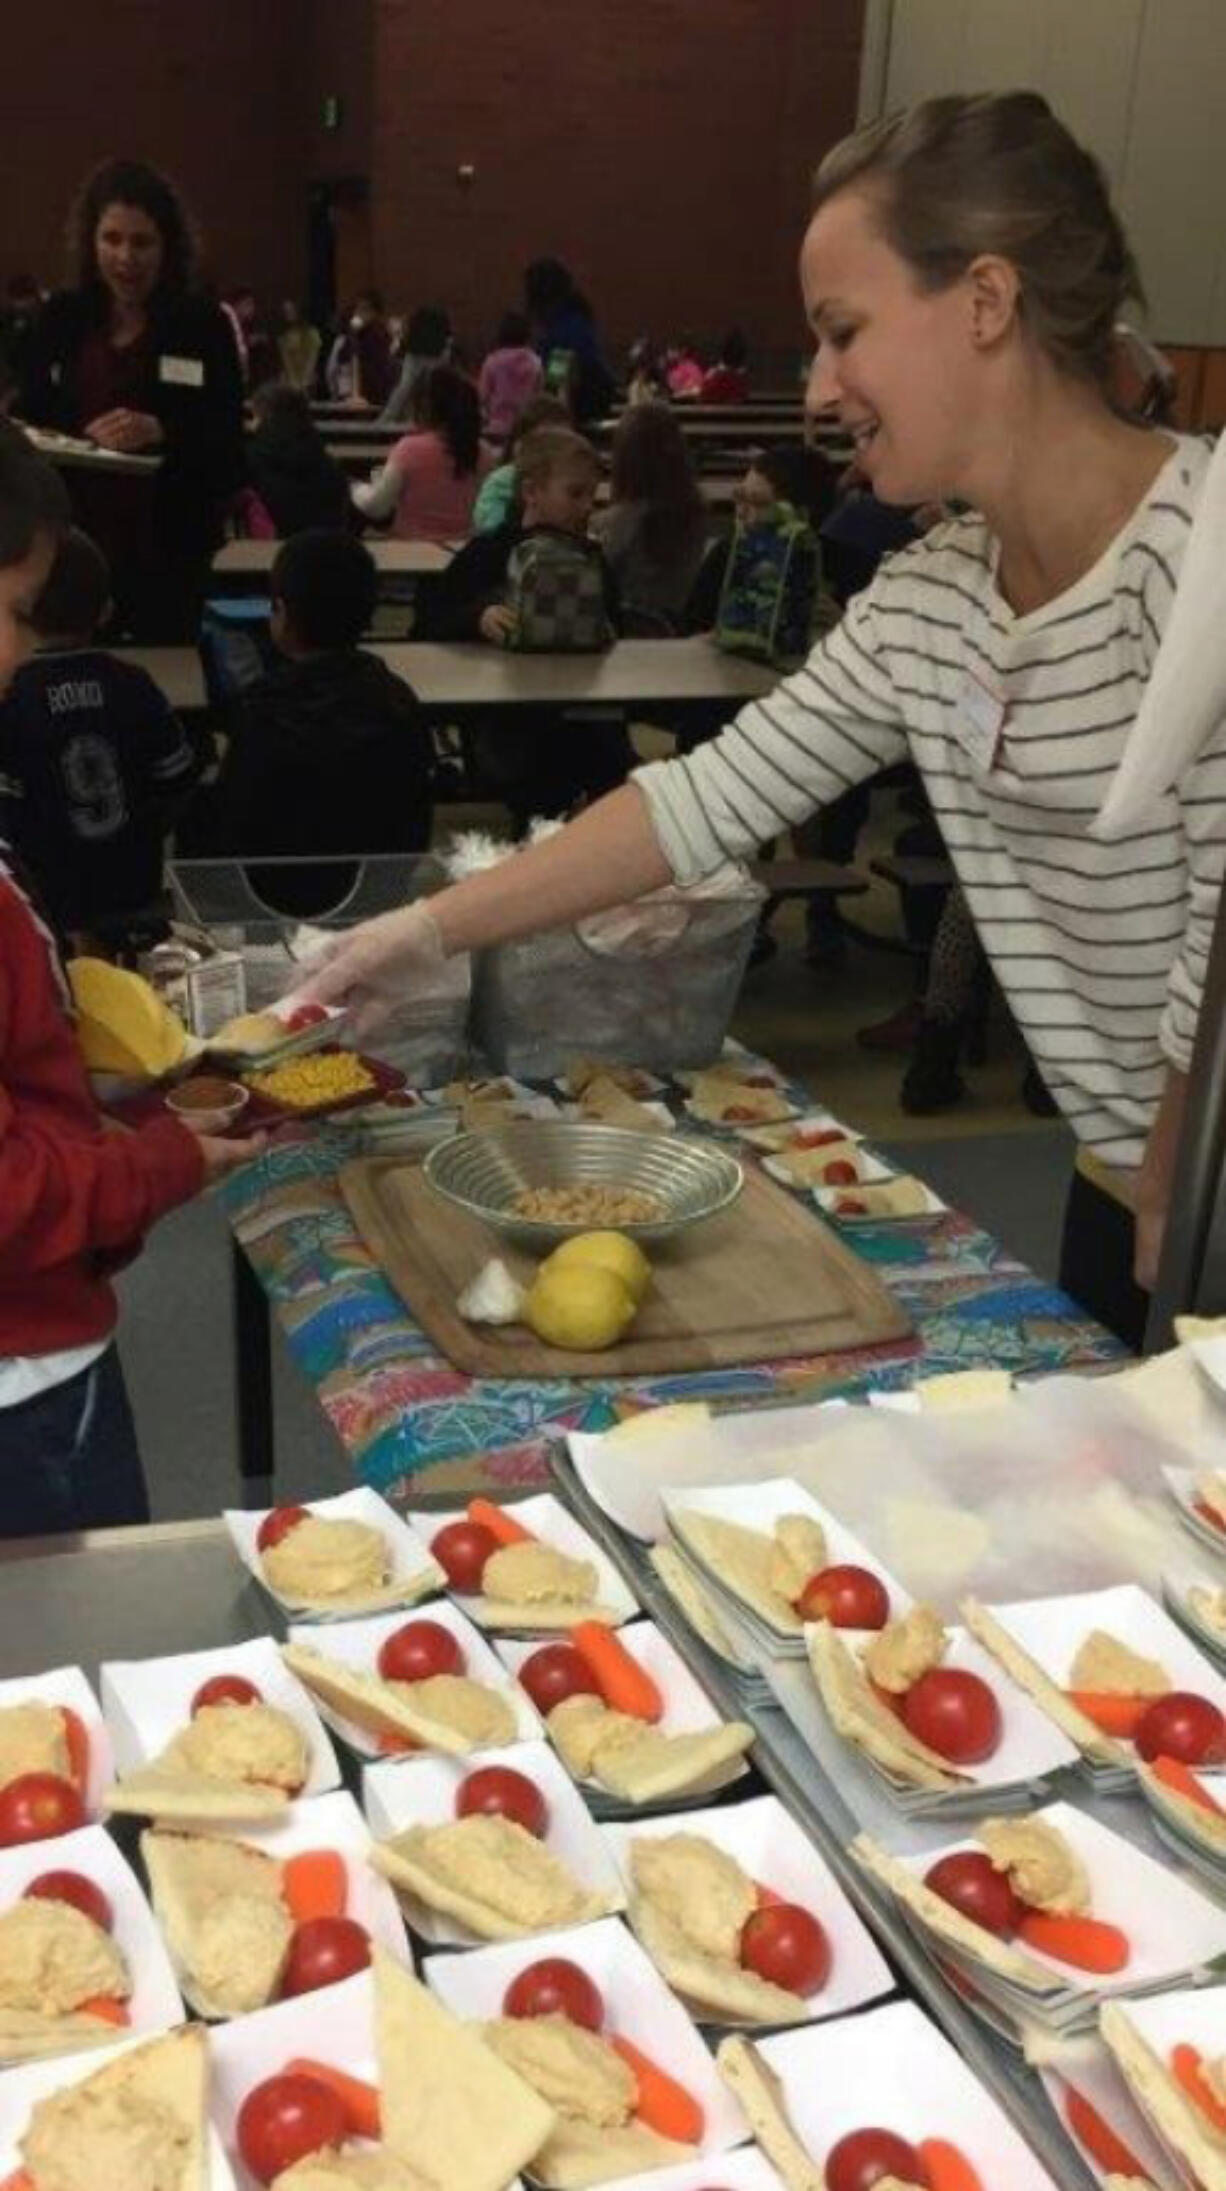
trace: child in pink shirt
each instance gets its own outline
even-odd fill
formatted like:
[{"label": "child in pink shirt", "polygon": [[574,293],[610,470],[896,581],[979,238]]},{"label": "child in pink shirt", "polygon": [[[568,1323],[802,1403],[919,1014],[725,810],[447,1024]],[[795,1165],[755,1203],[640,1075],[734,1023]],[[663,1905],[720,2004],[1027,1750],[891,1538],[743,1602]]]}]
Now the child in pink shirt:
[{"label": "child in pink shirt", "polygon": [[382,470],[369,485],[353,487],[353,502],[364,516],[377,522],[391,518],[394,537],[441,543],[464,539],[470,531],[473,505],[480,484],[496,461],[495,453],[481,440],[478,396],[470,381],[450,367],[439,364],[421,376],[413,391],[414,429],[394,445]]},{"label": "child in pink shirt", "polygon": [[505,314],[499,328],[496,347],[486,356],[480,371],[478,390],[486,433],[491,441],[501,446],[507,442],[525,405],[543,386],[543,366],[537,353],[530,345],[528,320],[522,312],[512,311]]}]

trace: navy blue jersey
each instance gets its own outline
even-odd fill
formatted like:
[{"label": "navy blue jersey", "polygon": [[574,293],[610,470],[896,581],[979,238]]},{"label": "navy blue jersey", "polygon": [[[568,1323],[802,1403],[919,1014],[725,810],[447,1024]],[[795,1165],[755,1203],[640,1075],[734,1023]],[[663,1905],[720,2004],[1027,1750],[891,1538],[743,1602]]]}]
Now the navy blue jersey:
[{"label": "navy blue jersey", "polygon": [[19,670],[0,706],[0,827],[33,872],[55,919],[65,929],[88,928],[93,922],[141,910],[155,901],[162,887],[164,837],[175,812],[200,773],[200,758],[157,686],[143,670],[103,650],[83,648],[37,655]]}]

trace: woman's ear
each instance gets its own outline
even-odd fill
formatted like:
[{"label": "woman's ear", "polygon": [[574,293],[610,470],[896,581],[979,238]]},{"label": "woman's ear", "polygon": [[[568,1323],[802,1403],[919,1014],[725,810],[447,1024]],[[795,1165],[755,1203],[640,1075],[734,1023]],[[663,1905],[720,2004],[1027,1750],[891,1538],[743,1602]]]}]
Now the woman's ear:
[{"label": "woman's ear", "polygon": [[965,276],[969,306],[972,339],[976,348],[985,349],[996,348],[1013,330],[1020,315],[1021,285],[1017,269],[1008,259],[984,253],[973,260]]}]

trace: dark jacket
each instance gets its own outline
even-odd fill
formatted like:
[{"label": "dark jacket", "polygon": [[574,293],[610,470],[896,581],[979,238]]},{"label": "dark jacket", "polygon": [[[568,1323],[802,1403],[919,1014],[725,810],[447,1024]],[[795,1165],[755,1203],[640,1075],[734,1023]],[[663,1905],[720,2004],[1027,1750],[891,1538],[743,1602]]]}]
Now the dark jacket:
[{"label": "dark jacket", "polygon": [[277,536],[284,540],[301,531],[314,528],[357,530],[359,521],[351,499],[347,475],[331,457],[313,428],[296,436],[258,427],[250,437],[248,452],[250,482],[276,527]]},{"label": "dark jacket", "polygon": [[[153,485],[158,549],[177,567],[204,567],[222,536],[224,506],[245,480],[242,379],[233,333],[220,308],[200,296],[155,300],[150,311],[156,365],[150,407],[164,431],[162,462]],[[92,289],[59,292],[49,299],[37,324],[16,406],[18,415],[35,424],[78,435],[89,422],[79,415],[74,388],[76,364],[85,340],[102,322],[105,301]]]},{"label": "dark jacket", "polygon": [[[374,655],[354,648],[282,663],[238,702],[229,725],[229,744],[216,785],[193,807],[179,833],[180,845],[196,853],[297,857],[420,850],[428,846],[431,826],[431,746],[414,693]],[[334,900],[309,873],[294,879],[307,887],[299,892],[259,885],[265,898],[295,912],[321,911]]]},{"label": "dark jacket", "polygon": [[[490,532],[473,534],[451,561],[446,570],[421,590],[414,637],[437,642],[480,638],[480,617],[487,607],[505,601],[507,573],[511,552],[527,535],[516,515]],[[609,622],[615,632],[621,630],[621,611],[617,585],[602,553],[600,557]]]}]

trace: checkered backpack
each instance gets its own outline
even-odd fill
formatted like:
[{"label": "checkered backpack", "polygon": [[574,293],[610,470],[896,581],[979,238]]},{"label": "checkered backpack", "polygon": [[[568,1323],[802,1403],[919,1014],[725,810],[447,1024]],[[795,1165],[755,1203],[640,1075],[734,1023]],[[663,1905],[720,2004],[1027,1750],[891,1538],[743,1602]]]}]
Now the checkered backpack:
[{"label": "checkered backpack", "polygon": [[600,651],[611,644],[614,636],[608,616],[601,551],[591,543],[565,533],[541,530],[531,532],[513,548],[508,562],[506,601],[516,620],[510,645],[524,651]]}]

